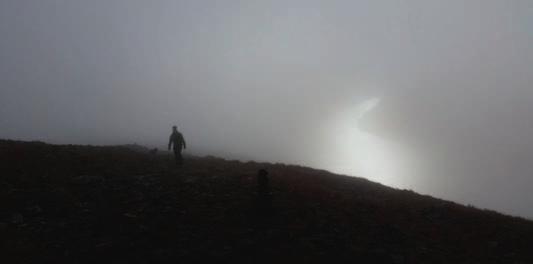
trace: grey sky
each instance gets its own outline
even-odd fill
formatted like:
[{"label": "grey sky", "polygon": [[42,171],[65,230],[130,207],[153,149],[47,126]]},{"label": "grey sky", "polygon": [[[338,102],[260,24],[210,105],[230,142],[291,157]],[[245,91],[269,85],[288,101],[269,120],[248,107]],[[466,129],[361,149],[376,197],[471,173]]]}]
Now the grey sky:
[{"label": "grey sky", "polygon": [[[186,137],[191,152],[201,155],[212,154],[230,158],[251,159],[300,164],[366,177],[386,184],[461,202],[533,218],[533,196],[529,189],[533,182],[533,1],[504,0],[287,1],[266,1],[14,0],[0,0],[0,137],[61,143],[102,144],[136,143],[164,147],[172,124],[177,124]],[[365,114],[359,112],[368,102],[380,102]]]}]

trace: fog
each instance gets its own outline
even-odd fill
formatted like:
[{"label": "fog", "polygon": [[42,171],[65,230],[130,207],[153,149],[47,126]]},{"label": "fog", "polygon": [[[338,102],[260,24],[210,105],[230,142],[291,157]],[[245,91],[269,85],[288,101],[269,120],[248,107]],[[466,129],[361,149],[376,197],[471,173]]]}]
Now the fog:
[{"label": "fog", "polygon": [[191,154],[220,156],[230,159],[253,160],[298,164],[366,178],[388,185],[501,212],[533,218],[533,195],[529,189],[533,182],[533,1],[474,0],[334,1],[236,1],[0,0],[0,138],[95,145],[135,143],[164,149],[174,123],[184,135]]}]

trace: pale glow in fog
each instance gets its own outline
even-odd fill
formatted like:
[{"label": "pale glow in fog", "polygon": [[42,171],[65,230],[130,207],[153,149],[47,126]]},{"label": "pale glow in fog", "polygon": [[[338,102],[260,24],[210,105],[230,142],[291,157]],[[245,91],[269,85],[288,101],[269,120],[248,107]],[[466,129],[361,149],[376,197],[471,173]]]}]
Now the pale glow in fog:
[{"label": "pale glow in fog", "polygon": [[395,187],[404,188],[410,188],[413,184],[409,182],[408,173],[408,155],[406,151],[402,151],[399,145],[378,137],[363,130],[360,126],[360,121],[364,118],[374,109],[379,106],[380,98],[370,98],[357,105],[346,110],[335,117],[330,127],[332,128],[330,136],[333,141],[331,154],[328,155],[328,160],[325,167],[334,172],[350,175],[363,177],[376,182]]}]

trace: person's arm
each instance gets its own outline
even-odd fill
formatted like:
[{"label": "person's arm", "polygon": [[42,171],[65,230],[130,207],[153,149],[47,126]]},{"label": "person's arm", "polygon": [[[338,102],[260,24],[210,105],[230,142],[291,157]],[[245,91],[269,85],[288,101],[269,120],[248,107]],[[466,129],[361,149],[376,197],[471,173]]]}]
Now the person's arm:
[{"label": "person's arm", "polygon": [[168,150],[170,150],[172,143],[172,135],[171,133],[169,140],[168,146]]},{"label": "person's arm", "polygon": [[182,134],[181,136],[182,140],[184,149],[186,149],[186,143],[184,138]]}]

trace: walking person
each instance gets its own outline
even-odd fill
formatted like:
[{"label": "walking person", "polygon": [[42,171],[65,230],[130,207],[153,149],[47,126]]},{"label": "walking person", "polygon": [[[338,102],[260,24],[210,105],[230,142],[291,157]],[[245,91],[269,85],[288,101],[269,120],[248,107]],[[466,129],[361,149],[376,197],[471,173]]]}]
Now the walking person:
[{"label": "walking person", "polygon": [[182,134],[178,131],[176,126],[172,126],[172,133],[170,136],[168,146],[168,150],[170,150],[172,145],[175,158],[175,161],[176,165],[182,165],[183,161],[182,155],[181,153],[182,149],[186,149],[186,143]]}]

